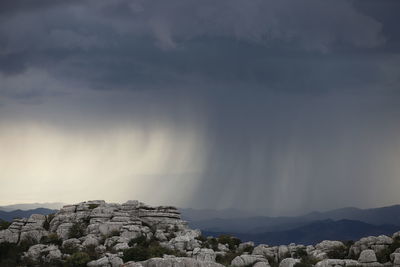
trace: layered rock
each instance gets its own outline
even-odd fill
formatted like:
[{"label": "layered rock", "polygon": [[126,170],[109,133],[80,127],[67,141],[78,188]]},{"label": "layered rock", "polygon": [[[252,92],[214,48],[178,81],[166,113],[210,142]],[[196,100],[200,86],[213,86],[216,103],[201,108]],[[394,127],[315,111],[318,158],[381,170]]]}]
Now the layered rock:
[{"label": "layered rock", "polygon": [[223,267],[223,265],[214,262],[208,261],[200,261],[192,258],[180,257],[167,257],[163,258],[153,258],[146,261],[140,262],[128,262],[121,266],[123,267]]},{"label": "layered rock", "polygon": [[[307,246],[296,244],[273,246],[262,244],[255,247],[253,242],[240,243],[237,239],[225,236],[220,238],[203,237],[199,230],[188,229],[186,222],[181,219],[177,208],[167,206],[152,207],[138,201],[129,201],[123,204],[107,203],[101,200],[94,200],[65,206],[53,216],[33,215],[26,219],[15,219],[7,230],[0,231],[0,243],[5,242],[23,245],[31,244],[28,250],[23,254],[23,259],[34,260],[36,265],[45,264],[51,266],[74,260],[74,256],[85,256],[89,267],[103,266],[108,267],[124,266],[139,267],[179,267],[183,266],[210,267],[222,267],[216,261],[237,267],[268,267],[272,266],[293,267],[298,263],[307,264],[313,263],[317,267],[346,267],[350,266],[371,267],[383,267],[377,260],[376,253],[380,253],[378,259],[387,261],[390,253],[390,262],[384,264],[389,267],[400,267],[400,248],[395,250],[400,232],[395,233],[392,237],[384,236],[362,238],[349,248],[339,241],[326,240],[314,245]],[[123,263],[123,259],[149,259],[144,261]],[[130,257],[126,257],[128,251],[133,253]],[[346,259],[355,256],[358,260]],[[336,256],[341,259],[328,259]]]},{"label": "layered rock", "polygon": [[368,249],[366,249],[361,252],[358,260],[361,265],[367,267],[380,267],[383,265],[379,263],[378,263],[374,250]]},{"label": "layered rock", "polygon": [[392,238],[385,235],[381,235],[379,236],[371,236],[362,238],[351,246],[350,251],[350,255],[354,257],[358,257],[363,250],[371,249],[372,250],[376,253],[380,253],[382,251],[386,249],[393,243],[393,239]]},{"label": "layered rock", "polygon": [[263,262],[267,265],[269,266],[268,260],[262,256],[258,255],[249,255],[243,254],[245,255],[238,256],[233,259],[231,263],[231,266],[238,267],[242,267],[246,266],[253,265],[258,262]]}]

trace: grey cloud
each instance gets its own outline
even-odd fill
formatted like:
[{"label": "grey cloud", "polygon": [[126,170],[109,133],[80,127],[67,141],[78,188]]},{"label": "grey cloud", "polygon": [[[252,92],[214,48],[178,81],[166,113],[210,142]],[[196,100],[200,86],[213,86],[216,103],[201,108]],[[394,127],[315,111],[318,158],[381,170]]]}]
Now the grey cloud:
[{"label": "grey cloud", "polygon": [[[217,87],[237,87],[244,84],[278,90],[291,90],[296,86],[297,90],[319,90],[321,84],[326,88],[347,88],[358,82],[357,87],[365,86],[365,80],[356,78],[362,76],[369,77],[368,83],[380,83],[381,75],[375,71],[376,65],[375,59],[359,60],[352,53],[362,46],[362,55],[368,55],[386,44],[381,32],[382,26],[380,22],[358,10],[349,0],[327,1],[306,0],[301,3],[292,0],[276,1],[245,1],[241,0],[227,1],[160,1],[156,0],[146,1],[135,0],[99,1],[90,0],[64,2],[39,0],[35,6],[31,1],[7,1],[3,3],[2,23],[0,27],[0,72],[13,75],[32,69],[44,69],[56,79],[70,79],[69,83],[78,84],[85,88],[100,89],[155,89],[163,87],[180,87],[191,88],[201,85],[213,84]],[[348,52],[355,64],[347,65]]]}]

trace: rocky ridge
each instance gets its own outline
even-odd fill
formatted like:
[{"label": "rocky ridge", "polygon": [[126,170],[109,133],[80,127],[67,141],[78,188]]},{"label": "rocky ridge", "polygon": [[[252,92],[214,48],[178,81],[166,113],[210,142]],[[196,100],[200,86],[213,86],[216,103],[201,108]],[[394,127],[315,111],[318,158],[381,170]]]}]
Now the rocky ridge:
[{"label": "rocky ridge", "polygon": [[[99,200],[64,206],[54,215],[31,215],[28,219],[15,219],[7,229],[0,231],[0,248],[8,253],[8,247],[20,252],[14,260],[17,266],[80,266],[170,267],[192,266],[203,267],[219,267],[225,265],[240,267],[291,267],[295,266],[340,267],[351,266],[374,267],[389,266],[400,267],[400,232],[394,233],[392,237],[387,236],[365,237],[353,243],[326,240],[313,246],[306,246],[298,244],[271,246],[263,244],[256,246],[251,242],[241,242],[236,238],[228,236],[212,237],[204,237],[199,230],[190,229],[185,221],[181,220],[179,211],[174,207],[166,206],[152,207],[138,201],[129,201],[122,204],[109,203]],[[0,256],[0,266],[3,260]]]}]

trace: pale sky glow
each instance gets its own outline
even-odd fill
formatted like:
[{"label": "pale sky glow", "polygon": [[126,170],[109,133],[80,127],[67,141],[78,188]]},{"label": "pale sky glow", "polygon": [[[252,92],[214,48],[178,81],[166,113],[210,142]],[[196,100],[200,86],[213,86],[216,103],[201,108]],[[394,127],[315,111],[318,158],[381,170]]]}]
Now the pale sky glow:
[{"label": "pale sky glow", "polygon": [[[133,127],[100,131],[95,133],[66,131],[61,131],[45,125],[28,125],[1,126],[0,137],[0,178],[7,183],[2,183],[0,205],[5,204],[37,201],[42,202],[50,201],[75,202],[79,200],[105,198],[110,201],[125,201],[131,198],[139,198],[152,203],[156,203],[162,200],[170,199],[174,203],[177,198],[184,199],[196,184],[194,180],[187,180],[182,175],[195,174],[201,171],[201,144],[197,143],[195,133],[175,133],[166,129],[156,128],[146,133]],[[168,188],[168,184],[178,184],[186,185],[178,197],[172,191],[167,197],[161,188]],[[159,189],[159,193],[150,195],[144,192],[151,192],[153,187]],[[172,177],[165,180],[161,177]],[[196,161],[193,156],[196,152]]]}]

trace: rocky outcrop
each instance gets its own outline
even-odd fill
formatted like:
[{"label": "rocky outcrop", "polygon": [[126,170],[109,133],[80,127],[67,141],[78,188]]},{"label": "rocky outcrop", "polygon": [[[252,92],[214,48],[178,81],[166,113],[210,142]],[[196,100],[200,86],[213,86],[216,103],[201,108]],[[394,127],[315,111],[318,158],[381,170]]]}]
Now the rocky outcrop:
[{"label": "rocky outcrop", "polygon": [[249,266],[254,264],[258,262],[263,262],[269,265],[268,260],[262,256],[256,255],[249,255],[243,254],[245,255],[238,256],[233,259],[231,263],[231,266],[240,267]]},{"label": "rocky outcrop", "polygon": [[89,267],[118,267],[122,265],[123,265],[123,261],[118,255],[107,253],[105,256],[97,260],[91,261],[86,265]]},{"label": "rocky outcrop", "polygon": [[[177,209],[169,206],[152,207],[138,201],[129,201],[123,204],[107,203],[101,200],[96,200],[65,206],[54,215],[33,215],[26,219],[15,219],[7,230],[0,231],[0,243],[7,242],[27,248],[21,257],[38,266],[42,264],[53,266],[66,263],[73,266],[75,261],[84,261],[90,267],[114,267],[118,266],[133,267],[222,267],[218,262],[235,267],[268,267],[272,266],[293,267],[298,263],[313,264],[317,267],[347,267],[351,266],[370,267],[382,267],[377,258],[382,262],[391,260],[385,266],[400,267],[400,250],[399,246],[400,232],[395,233],[392,237],[382,235],[366,237],[355,242],[350,248],[341,242],[326,240],[314,245],[293,244],[276,246],[261,244],[254,247],[254,242],[240,243],[240,240],[226,236],[215,238],[202,236],[200,231],[188,228],[187,223],[181,219]],[[127,261],[134,259],[139,261],[123,263],[123,258]],[[359,260],[351,260],[350,256]]]},{"label": "rocky outcrop", "polygon": [[195,259],[201,261],[210,261],[215,262],[216,256],[216,252],[215,254],[214,250],[205,248],[196,248],[193,250],[192,257]]},{"label": "rocky outcrop", "polygon": [[22,219],[15,219],[9,227],[9,228],[0,232],[0,242],[18,243],[24,240],[31,240],[37,242],[39,242],[42,237],[48,235],[48,231],[43,227],[46,220],[46,215],[32,214],[27,220],[26,218]]},{"label": "rocky outcrop", "polygon": [[223,265],[214,262],[208,261],[200,261],[192,258],[180,257],[168,257],[164,258],[153,258],[146,261],[140,262],[128,262],[121,266],[126,267],[223,267]]},{"label": "rocky outcrop", "polygon": [[388,248],[393,242],[392,238],[385,235],[382,235],[378,236],[371,236],[362,238],[351,246],[350,250],[350,254],[355,257],[358,257],[363,250],[370,249],[374,251],[375,253],[379,253],[384,250]]},{"label": "rocky outcrop", "polygon": [[316,267],[346,267],[357,266],[361,266],[361,265],[358,261],[354,260],[350,260],[334,259],[324,259],[326,260],[319,261],[316,265]]}]

